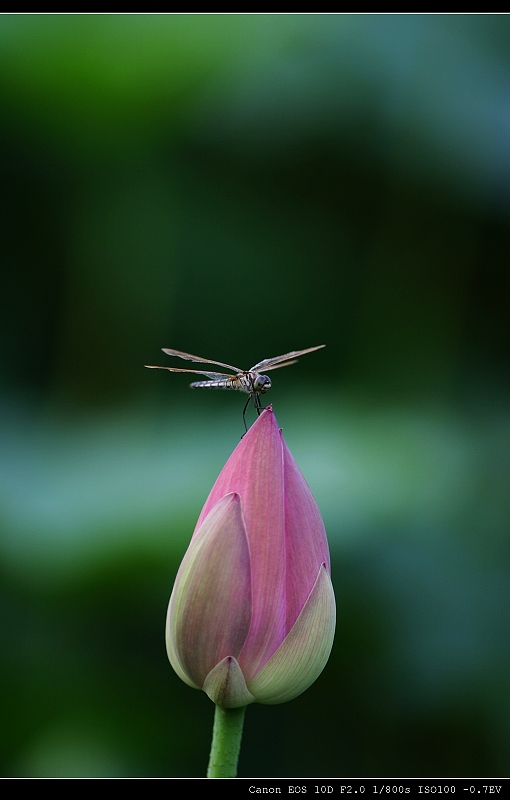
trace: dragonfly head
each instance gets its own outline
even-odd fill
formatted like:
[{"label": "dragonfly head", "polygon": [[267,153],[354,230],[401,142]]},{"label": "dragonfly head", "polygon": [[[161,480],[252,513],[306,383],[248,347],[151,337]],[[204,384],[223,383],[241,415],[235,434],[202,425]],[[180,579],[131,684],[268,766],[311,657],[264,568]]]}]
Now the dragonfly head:
[{"label": "dragonfly head", "polygon": [[253,390],[260,394],[266,393],[271,387],[271,382],[269,377],[265,375],[257,375],[253,382]]}]

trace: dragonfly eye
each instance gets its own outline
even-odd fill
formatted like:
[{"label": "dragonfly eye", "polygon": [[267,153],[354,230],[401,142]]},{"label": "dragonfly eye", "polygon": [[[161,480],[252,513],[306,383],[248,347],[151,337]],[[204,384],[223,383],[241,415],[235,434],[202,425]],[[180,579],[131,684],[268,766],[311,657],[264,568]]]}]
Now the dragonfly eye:
[{"label": "dragonfly eye", "polygon": [[260,393],[264,393],[268,391],[271,387],[271,382],[268,376],[262,375],[257,375],[253,383],[253,387],[256,392]]}]

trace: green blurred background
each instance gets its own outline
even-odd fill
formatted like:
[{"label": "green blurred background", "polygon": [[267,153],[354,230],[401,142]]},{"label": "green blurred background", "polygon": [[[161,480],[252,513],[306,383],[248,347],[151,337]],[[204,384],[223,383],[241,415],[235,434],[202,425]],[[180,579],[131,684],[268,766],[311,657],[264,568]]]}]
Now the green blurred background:
[{"label": "green blurred background", "polygon": [[180,683],[167,662],[162,635],[172,582],[207,493],[242,432],[242,395],[189,391],[186,376],[144,370],[143,364],[172,364],[159,348],[174,347],[247,368],[263,358],[326,342],[327,348],[274,375],[270,398],[285,436],[320,505],[329,535],[339,622],[332,657],[321,678],[301,698],[280,707],[251,706],[247,713],[239,776],[501,776],[508,774],[510,735],[509,647],[510,407],[509,395],[510,17],[490,15],[235,15],[5,16],[0,17],[1,258],[3,277],[0,350],[2,703],[1,755],[3,776],[203,776],[214,714],[210,700]]}]

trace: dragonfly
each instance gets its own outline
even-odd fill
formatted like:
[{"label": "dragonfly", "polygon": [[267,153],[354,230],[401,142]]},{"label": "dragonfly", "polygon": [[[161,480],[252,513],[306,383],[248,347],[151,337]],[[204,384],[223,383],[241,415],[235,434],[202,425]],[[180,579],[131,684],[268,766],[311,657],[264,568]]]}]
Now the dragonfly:
[{"label": "dragonfly", "polygon": [[179,368],[164,366],[144,365],[148,368],[168,370],[172,372],[189,373],[206,376],[207,380],[194,381],[190,384],[191,388],[202,388],[232,390],[242,391],[249,394],[243,412],[243,420],[246,432],[247,428],[245,414],[251,399],[253,400],[258,416],[263,409],[260,396],[270,390],[272,384],[269,377],[261,373],[295,364],[299,357],[325,347],[325,345],[320,345],[302,350],[292,351],[282,355],[260,361],[248,370],[244,370],[221,362],[207,359],[174,349],[162,348],[163,352],[170,356],[201,364],[215,365],[229,370],[235,374],[205,370]]}]

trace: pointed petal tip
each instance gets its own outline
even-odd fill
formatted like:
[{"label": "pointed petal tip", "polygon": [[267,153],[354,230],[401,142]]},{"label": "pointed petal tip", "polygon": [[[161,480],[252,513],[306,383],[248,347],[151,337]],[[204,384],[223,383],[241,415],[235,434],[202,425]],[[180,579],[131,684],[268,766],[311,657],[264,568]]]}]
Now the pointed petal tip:
[{"label": "pointed petal tip", "polygon": [[254,424],[255,424],[260,420],[264,418],[270,417],[274,418],[274,413],[272,403],[264,408],[262,412],[255,422]]},{"label": "pointed petal tip", "polygon": [[247,688],[243,673],[236,659],[232,656],[227,656],[214,667],[205,678],[203,689],[214,703],[225,708],[239,708],[255,702],[255,698]]},{"label": "pointed petal tip", "polygon": [[243,437],[238,447],[245,444],[247,440],[250,441],[254,435],[260,436],[263,431],[272,435],[278,431],[278,427],[276,421],[272,405],[268,405],[262,412],[251,426],[248,431]]}]

